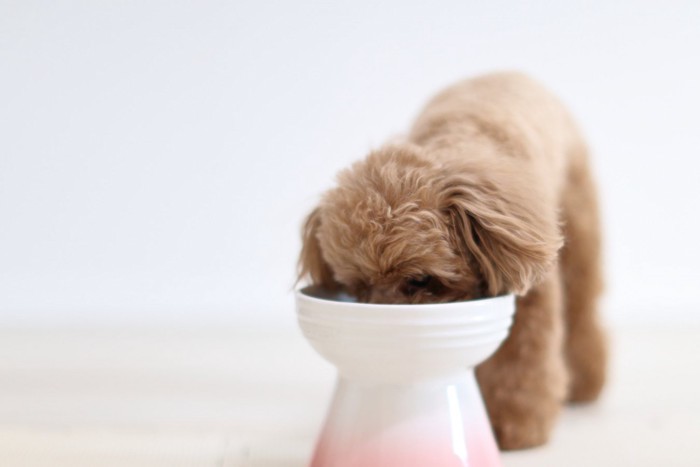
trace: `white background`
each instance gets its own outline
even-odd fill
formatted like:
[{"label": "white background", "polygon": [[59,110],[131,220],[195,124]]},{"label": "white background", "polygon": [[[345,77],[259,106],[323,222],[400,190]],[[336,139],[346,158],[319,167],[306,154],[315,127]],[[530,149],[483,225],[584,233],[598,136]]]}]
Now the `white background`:
[{"label": "white background", "polygon": [[392,136],[405,130],[427,97],[455,80],[489,70],[518,69],[532,74],[558,93],[573,110],[589,138],[601,187],[605,217],[608,290],[604,308],[609,321],[646,320],[698,321],[700,274],[700,182],[700,127],[700,2],[502,2],[257,2],[253,1],[143,2],[0,1],[0,325],[153,324],[292,324],[292,290],[300,221],[340,169]]}]

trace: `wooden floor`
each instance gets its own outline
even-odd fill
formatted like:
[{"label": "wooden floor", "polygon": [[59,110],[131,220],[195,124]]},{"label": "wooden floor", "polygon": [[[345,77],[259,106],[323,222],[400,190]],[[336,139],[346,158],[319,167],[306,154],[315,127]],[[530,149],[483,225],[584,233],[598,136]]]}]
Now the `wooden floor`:
[{"label": "wooden floor", "polygon": [[[332,388],[334,374],[332,368],[313,353],[296,330],[245,330],[217,329],[159,330],[44,330],[0,331],[0,467],[166,466],[239,467],[302,467],[306,464]],[[700,327],[615,329],[613,336],[614,359],[610,385],[602,402],[592,406],[566,409],[551,444],[541,449],[504,454],[504,467],[586,466],[681,467],[700,466]]]}]

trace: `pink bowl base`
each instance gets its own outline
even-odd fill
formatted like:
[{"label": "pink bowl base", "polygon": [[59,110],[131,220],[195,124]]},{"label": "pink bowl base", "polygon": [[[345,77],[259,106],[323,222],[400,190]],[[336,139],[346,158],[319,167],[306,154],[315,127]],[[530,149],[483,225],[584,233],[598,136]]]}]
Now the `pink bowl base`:
[{"label": "pink bowl base", "polygon": [[311,467],[501,467],[500,456],[471,370],[455,384],[436,384],[413,386],[411,390],[385,387],[360,387],[340,380],[329,415],[318,442]]},{"label": "pink bowl base", "polygon": [[473,439],[467,448],[467,455],[463,457],[453,451],[453,447],[448,443],[427,439],[405,440],[401,443],[371,442],[341,449],[337,446],[331,447],[332,443],[322,437],[319,443],[310,467],[424,467],[428,466],[451,467],[501,467],[500,456],[490,434],[480,439]]}]

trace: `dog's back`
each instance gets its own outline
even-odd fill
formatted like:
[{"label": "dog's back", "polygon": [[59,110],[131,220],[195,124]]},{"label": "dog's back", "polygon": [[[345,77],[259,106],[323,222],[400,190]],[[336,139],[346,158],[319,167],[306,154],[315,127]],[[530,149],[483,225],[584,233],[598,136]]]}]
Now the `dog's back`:
[{"label": "dog's back", "polygon": [[409,136],[410,141],[432,149],[443,147],[451,151],[463,145],[472,145],[482,137],[498,143],[503,150],[497,154],[528,159],[529,164],[535,164],[537,171],[554,181],[558,193],[570,159],[580,152],[575,149],[583,144],[577,128],[566,108],[552,93],[527,75],[516,72],[501,72],[481,76],[459,82],[445,89],[429,101],[416,120]]}]

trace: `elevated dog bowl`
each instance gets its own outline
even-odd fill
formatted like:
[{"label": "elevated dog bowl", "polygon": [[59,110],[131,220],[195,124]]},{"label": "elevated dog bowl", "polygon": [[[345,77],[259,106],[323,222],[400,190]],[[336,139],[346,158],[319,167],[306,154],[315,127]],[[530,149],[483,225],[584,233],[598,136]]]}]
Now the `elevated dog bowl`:
[{"label": "elevated dog bowl", "polygon": [[354,303],[346,297],[332,296],[310,286],[296,293],[298,320],[303,333],[315,350],[338,369],[338,377],[334,395],[311,463],[312,467],[481,467],[500,466],[500,458],[474,374],[474,367],[490,356],[507,337],[515,307],[514,296],[507,296],[456,303],[417,305],[386,305]]}]

